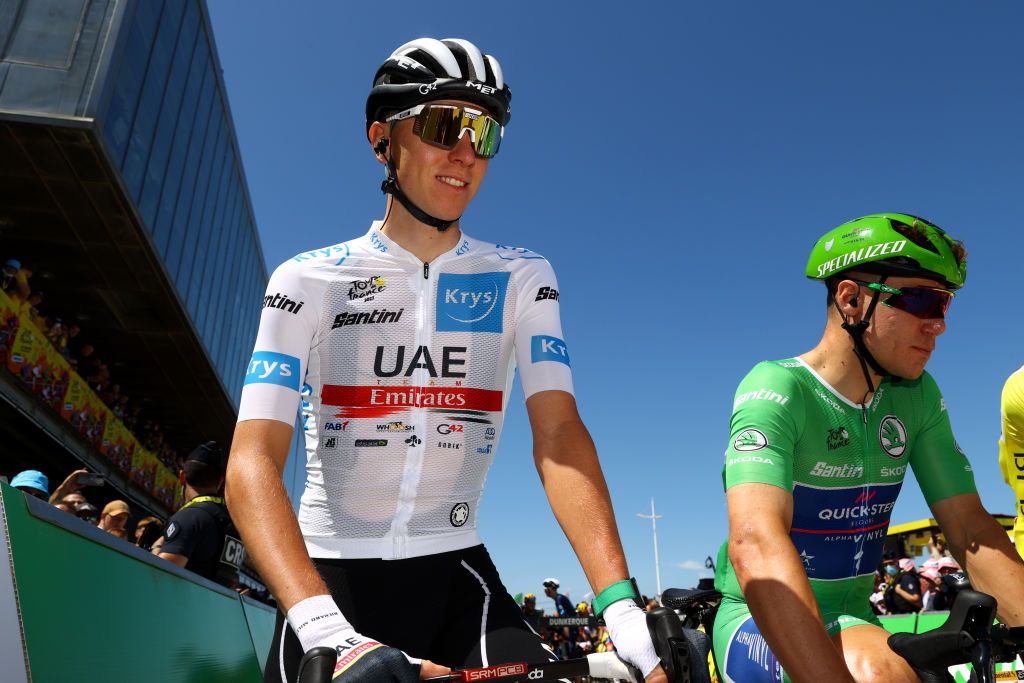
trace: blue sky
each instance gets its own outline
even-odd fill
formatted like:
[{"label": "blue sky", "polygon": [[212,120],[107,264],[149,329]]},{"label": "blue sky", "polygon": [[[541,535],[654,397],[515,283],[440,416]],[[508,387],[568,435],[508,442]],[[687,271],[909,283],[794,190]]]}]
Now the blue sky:
[{"label": "blue sky", "polygon": [[[578,403],[600,451],[631,569],[646,593],[656,590],[650,522],[635,516],[657,500],[663,586],[694,586],[706,555],[714,555],[727,530],[720,474],[734,387],[756,361],[800,354],[816,344],[824,323],[823,287],[802,277],[810,246],[825,230],[862,214],[898,210],[924,215],[966,242],[970,253],[968,285],[957,297],[929,368],[945,393],[958,439],[973,461],[982,498],[991,511],[1013,512],[1013,496],[998,472],[999,392],[1006,376],[1024,363],[1019,295],[1024,101],[1019,91],[1024,9],[1018,3],[863,2],[478,3],[474,5],[308,2],[281,5],[267,0],[214,0],[209,10],[269,270],[295,253],[355,237],[384,212],[380,170],[364,138],[363,107],[373,73],[393,48],[414,37],[466,37],[499,59],[513,91],[512,116],[501,151],[462,226],[473,237],[527,247],[547,256],[559,274],[564,331],[571,350]],[[518,388],[484,497],[480,529],[510,592],[541,591],[540,581],[553,574],[574,599],[589,591],[584,576],[548,507],[532,466],[530,434]],[[892,521],[903,523],[929,515],[917,484],[909,475]]]}]

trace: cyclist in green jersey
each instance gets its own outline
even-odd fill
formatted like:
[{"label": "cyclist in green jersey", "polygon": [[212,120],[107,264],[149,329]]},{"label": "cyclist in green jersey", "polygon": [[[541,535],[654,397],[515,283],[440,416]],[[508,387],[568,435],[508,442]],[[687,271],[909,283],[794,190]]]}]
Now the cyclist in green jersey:
[{"label": "cyclist in green jersey", "polygon": [[806,275],[827,284],[827,325],[818,346],[798,357],[758,364],[741,383],[735,397],[724,475],[731,534],[720,550],[715,586],[724,594],[713,632],[716,660],[726,681],[919,681],[909,665],[886,646],[887,634],[871,611],[868,601],[892,510],[909,464],[958,561],[970,574],[973,586],[998,598],[1000,618],[1012,625],[1024,624],[1024,567],[1003,531],[980,503],[969,463],[953,437],[944,399],[925,367],[945,326],[945,311],[966,277],[966,253],[962,245],[930,222],[907,214],[878,214],[848,222],[820,237],[811,254]]}]

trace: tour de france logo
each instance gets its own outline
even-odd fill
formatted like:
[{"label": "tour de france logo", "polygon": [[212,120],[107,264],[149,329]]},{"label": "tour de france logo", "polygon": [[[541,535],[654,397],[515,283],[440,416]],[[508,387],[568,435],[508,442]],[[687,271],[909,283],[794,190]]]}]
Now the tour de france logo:
[{"label": "tour de france logo", "polygon": [[879,438],[882,449],[892,458],[900,458],[904,453],[907,447],[907,434],[905,426],[899,418],[893,415],[888,415],[881,421],[879,429]]}]

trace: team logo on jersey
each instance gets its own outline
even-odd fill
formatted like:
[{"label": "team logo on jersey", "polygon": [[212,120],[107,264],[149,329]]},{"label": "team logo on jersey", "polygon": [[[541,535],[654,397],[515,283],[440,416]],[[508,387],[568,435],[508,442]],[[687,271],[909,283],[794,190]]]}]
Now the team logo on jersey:
[{"label": "team logo on jersey", "polygon": [[337,447],[337,436],[330,436],[322,438],[322,447],[325,449],[333,449]]},{"label": "team logo on jersey", "polygon": [[388,439],[358,439],[354,442],[355,447],[383,447],[388,445]]},{"label": "team logo on jersey", "polygon": [[737,436],[733,444],[733,449],[740,452],[755,451],[765,448],[768,444],[766,436],[760,431],[756,429],[746,429]]},{"label": "team logo on jersey", "polygon": [[382,424],[376,424],[376,432],[408,432],[413,431],[415,427],[400,421],[395,421]]},{"label": "team logo on jersey", "polygon": [[531,340],[531,362],[536,363],[546,361],[552,361],[562,363],[570,367],[570,361],[566,345],[564,341],[556,337],[544,335],[534,335]]},{"label": "team logo on jersey", "polygon": [[488,455],[492,453],[493,449],[493,444],[488,444],[484,447],[480,447],[475,450],[479,454]]},{"label": "team logo on jersey", "polygon": [[300,389],[298,372],[300,367],[299,359],[290,355],[267,351],[256,351],[252,355],[243,384],[265,383],[276,384],[296,391]]},{"label": "team logo on jersey", "polygon": [[890,457],[899,458],[904,454],[907,446],[907,434],[905,426],[899,418],[893,415],[888,415],[883,418],[880,424],[879,431],[879,438],[881,447]]},{"label": "team logo on jersey", "polygon": [[263,300],[263,308],[274,308],[283,310],[294,314],[298,313],[305,302],[297,302],[291,299],[286,295],[278,293],[266,295]]},{"label": "team logo on jersey", "polygon": [[494,440],[496,436],[496,429],[492,427],[485,428],[485,440]]},{"label": "team logo on jersey", "polygon": [[510,273],[506,272],[487,272],[466,274],[440,273],[438,280],[436,302],[436,330],[440,332],[480,332],[501,333],[503,328],[504,304]]},{"label": "team logo on jersey", "polygon": [[404,440],[406,444],[412,447],[418,446],[423,441],[414,434]]},{"label": "team logo on jersey", "polygon": [[350,301],[372,301],[377,294],[385,290],[387,284],[382,276],[373,276],[364,280],[353,281],[348,292],[348,297]]},{"label": "team logo on jersey", "polygon": [[469,515],[469,506],[465,503],[458,503],[450,510],[450,522],[452,526],[459,527],[463,526],[468,521]]},{"label": "team logo on jersey", "polygon": [[560,297],[559,291],[552,287],[548,286],[544,286],[539,288],[538,292],[535,298],[535,301],[550,300],[558,301]]},{"label": "team logo on jersey", "polygon": [[827,448],[830,450],[835,450],[847,446],[849,443],[849,433],[844,427],[839,427],[834,429],[828,429],[827,440]]}]

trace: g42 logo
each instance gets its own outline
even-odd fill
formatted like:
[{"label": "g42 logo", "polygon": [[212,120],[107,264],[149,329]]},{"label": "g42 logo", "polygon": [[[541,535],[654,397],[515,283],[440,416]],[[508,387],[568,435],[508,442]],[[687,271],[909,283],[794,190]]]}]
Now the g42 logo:
[{"label": "g42 logo", "polygon": [[460,424],[439,424],[436,429],[438,433],[445,435],[452,433],[464,433],[464,425]]}]

